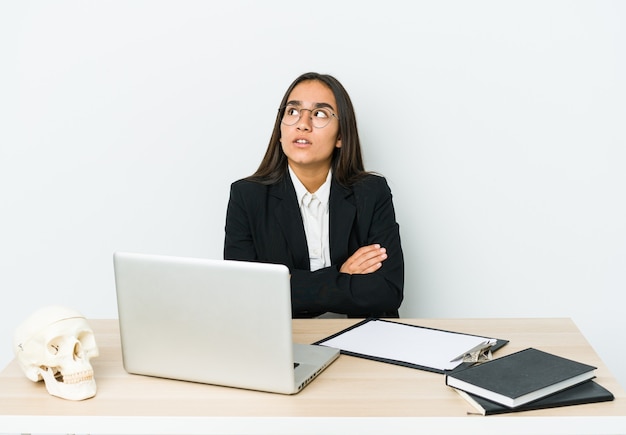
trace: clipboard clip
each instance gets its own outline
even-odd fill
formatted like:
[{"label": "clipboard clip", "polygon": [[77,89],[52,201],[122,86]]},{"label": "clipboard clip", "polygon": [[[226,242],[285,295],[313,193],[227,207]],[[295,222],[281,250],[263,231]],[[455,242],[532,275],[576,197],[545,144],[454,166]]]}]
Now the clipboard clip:
[{"label": "clipboard clip", "polygon": [[498,341],[494,339],[490,339],[480,343],[469,350],[458,356],[449,362],[454,362],[462,360],[462,362],[470,362],[475,363],[480,362],[484,362],[492,359],[492,354],[491,349]]}]

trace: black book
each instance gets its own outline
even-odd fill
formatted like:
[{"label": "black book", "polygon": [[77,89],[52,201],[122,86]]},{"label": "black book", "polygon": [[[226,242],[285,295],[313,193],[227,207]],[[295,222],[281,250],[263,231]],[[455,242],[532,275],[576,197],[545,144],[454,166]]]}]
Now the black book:
[{"label": "black book", "polygon": [[609,391],[595,382],[590,380],[580,384],[538,400],[513,408],[502,405],[457,389],[454,389],[476,409],[479,414],[484,415],[490,415],[533,410],[585,404],[610,401],[614,400],[614,395]]},{"label": "black book", "polygon": [[591,379],[595,376],[595,367],[545,352],[532,348],[528,348],[518,352],[458,371],[452,372],[446,375],[445,382],[450,386],[511,408],[520,406],[558,392]]}]

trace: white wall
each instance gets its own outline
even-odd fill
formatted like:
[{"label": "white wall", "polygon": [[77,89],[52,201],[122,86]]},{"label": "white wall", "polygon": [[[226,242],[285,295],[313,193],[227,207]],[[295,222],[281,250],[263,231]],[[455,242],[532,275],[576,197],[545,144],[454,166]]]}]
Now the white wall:
[{"label": "white wall", "polygon": [[393,190],[406,258],[406,298],[401,313],[408,317],[572,317],[624,386],[626,351],[620,336],[626,328],[623,312],[626,284],[626,104],[626,3],[599,1],[481,2],[243,1],[62,1],[50,2],[0,2],[0,288],[6,300],[0,306],[0,366],[10,362],[12,330],[37,307],[53,303],[67,304],[94,318],[117,316],[111,254],[116,250],[221,258],[225,209],[230,182],[253,172],[264,151],[278,104],[286,87],[300,73],[311,70],[332,73],[346,85],[356,106],[368,169],[385,174]]}]

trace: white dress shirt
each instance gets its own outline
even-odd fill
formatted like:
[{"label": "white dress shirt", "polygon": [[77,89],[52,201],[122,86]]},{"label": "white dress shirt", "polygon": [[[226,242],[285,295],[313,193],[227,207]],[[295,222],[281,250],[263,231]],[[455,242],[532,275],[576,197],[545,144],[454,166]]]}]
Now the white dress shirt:
[{"label": "white dress shirt", "polygon": [[315,193],[309,192],[298,178],[289,166],[290,175],[296,192],[297,198],[303,221],[309,251],[310,265],[310,270],[313,271],[330,266],[329,229],[329,200],[331,183],[332,171],[329,171],[326,180]]}]

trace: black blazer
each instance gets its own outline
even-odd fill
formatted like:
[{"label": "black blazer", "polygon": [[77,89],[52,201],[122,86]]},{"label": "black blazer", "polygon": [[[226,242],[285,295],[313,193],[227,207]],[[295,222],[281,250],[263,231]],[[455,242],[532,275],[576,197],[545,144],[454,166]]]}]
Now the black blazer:
[{"label": "black blazer", "polygon": [[[329,229],[331,266],[311,273],[306,237],[293,183],[287,173],[279,183],[266,185],[247,180],[240,180],[232,184],[226,217],[224,259],[274,263],[287,265],[291,273],[292,309],[293,317],[313,317],[328,311],[346,314],[351,317],[398,317],[398,309],[403,299],[404,263],[400,240],[399,227],[396,222],[391,192],[385,178],[370,174],[350,188],[345,188],[333,179],[329,201]],[[338,272],[341,265],[361,246],[377,243],[386,248],[388,257],[377,272],[367,274],[347,274]]]}]

